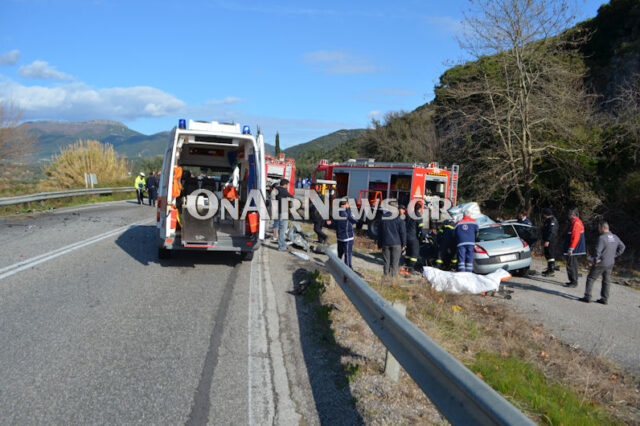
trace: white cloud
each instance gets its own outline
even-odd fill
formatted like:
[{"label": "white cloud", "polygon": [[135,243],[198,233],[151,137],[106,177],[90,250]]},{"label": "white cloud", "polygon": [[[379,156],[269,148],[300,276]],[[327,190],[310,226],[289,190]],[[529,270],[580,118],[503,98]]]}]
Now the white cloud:
[{"label": "white cloud", "polygon": [[20,57],[20,51],[18,50],[14,50],[1,54],[0,55],[0,66],[7,66],[14,65],[19,61]]},{"label": "white cloud", "polygon": [[25,119],[50,119],[73,120],[107,119],[118,120],[133,120],[144,117],[159,117],[177,113],[183,111],[186,106],[184,102],[171,95],[153,87],[141,86],[122,88],[116,88],[94,89],[83,83],[76,83],[64,84],[53,87],[33,86],[25,86],[10,80],[0,80],[0,102],[7,101],[21,109]]},{"label": "white cloud", "polygon": [[224,99],[220,100],[209,100],[204,103],[207,105],[214,106],[225,105],[229,105],[244,102],[244,99],[237,97],[225,97]]},{"label": "white cloud", "polygon": [[371,63],[370,59],[364,56],[354,55],[338,50],[320,50],[303,54],[303,61],[316,70],[328,74],[344,75],[345,74],[372,74],[384,71],[386,68]]},{"label": "white cloud", "polygon": [[57,70],[45,61],[36,60],[32,64],[19,67],[18,72],[22,77],[36,79],[54,80],[65,81],[70,81],[75,80],[73,76]]}]

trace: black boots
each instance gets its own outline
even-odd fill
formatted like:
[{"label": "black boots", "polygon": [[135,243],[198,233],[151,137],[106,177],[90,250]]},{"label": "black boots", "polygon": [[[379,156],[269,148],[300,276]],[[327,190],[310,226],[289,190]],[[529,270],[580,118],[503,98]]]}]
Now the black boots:
[{"label": "black boots", "polygon": [[542,272],[542,275],[546,277],[551,276],[555,276],[555,262],[553,261],[549,261],[548,264],[548,266],[546,270]]}]

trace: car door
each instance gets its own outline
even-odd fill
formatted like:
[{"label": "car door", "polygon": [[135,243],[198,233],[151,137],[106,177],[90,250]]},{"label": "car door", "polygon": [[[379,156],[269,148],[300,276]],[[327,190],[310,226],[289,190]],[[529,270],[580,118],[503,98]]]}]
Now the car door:
[{"label": "car door", "polygon": [[521,223],[510,223],[515,229],[519,236],[521,238],[527,242],[531,246],[540,239],[540,228],[536,226],[529,225]]}]

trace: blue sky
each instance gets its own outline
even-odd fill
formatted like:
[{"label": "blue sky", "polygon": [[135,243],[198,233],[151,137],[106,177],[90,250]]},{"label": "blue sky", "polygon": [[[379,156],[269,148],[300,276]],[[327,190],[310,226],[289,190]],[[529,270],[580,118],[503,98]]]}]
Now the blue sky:
[{"label": "blue sky", "polygon": [[[52,119],[77,121],[99,119],[119,120],[145,135],[172,128],[180,118],[232,121],[261,126],[269,143],[278,130],[283,148],[344,128],[362,128],[387,111],[412,110],[431,99],[434,85],[448,64],[466,59],[456,40],[467,0],[431,1],[249,1],[206,1],[6,0],[0,1],[0,101],[10,102],[21,109],[26,120]],[[578,1],[578,21],[595,16],[602,0]]]}]

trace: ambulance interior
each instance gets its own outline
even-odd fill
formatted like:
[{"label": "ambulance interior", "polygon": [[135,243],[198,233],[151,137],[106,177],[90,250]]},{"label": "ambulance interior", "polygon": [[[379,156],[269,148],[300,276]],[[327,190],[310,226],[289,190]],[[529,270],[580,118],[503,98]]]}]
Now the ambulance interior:
[{"label": "ambulance interior", "polygon": [[[234,220],[227,215],[222,220],[221,207],[211,220],[203,220],[191,216],[186,207],[186,196],[199,189],[206,189],[215,194],[220,202],[226,196],[230,198],[229,193],[236,192],[240,207],[244,205],[243,201],[247,199],[248,192],[251,187],[249,176],[255,176],[250,171],[250,166],[247,154],[252,146],[251,141],[239,139],[213,137],[196,137],[195,142],[185,140],[176,156],[175,165],[182,167],[182,192],[176,200],[176,205],[179,210],[181,229],[181,238],[184,244],[197,244],[204,245],[215,242],[222,236],[243,236],[245,232],[244,221]],[[203,194],[196,198],[196,207],[199,213],[203,215],[208,212],[209,201],[207,196]],[[234,187],[235,191],[230,189],[226,187]]]}]

